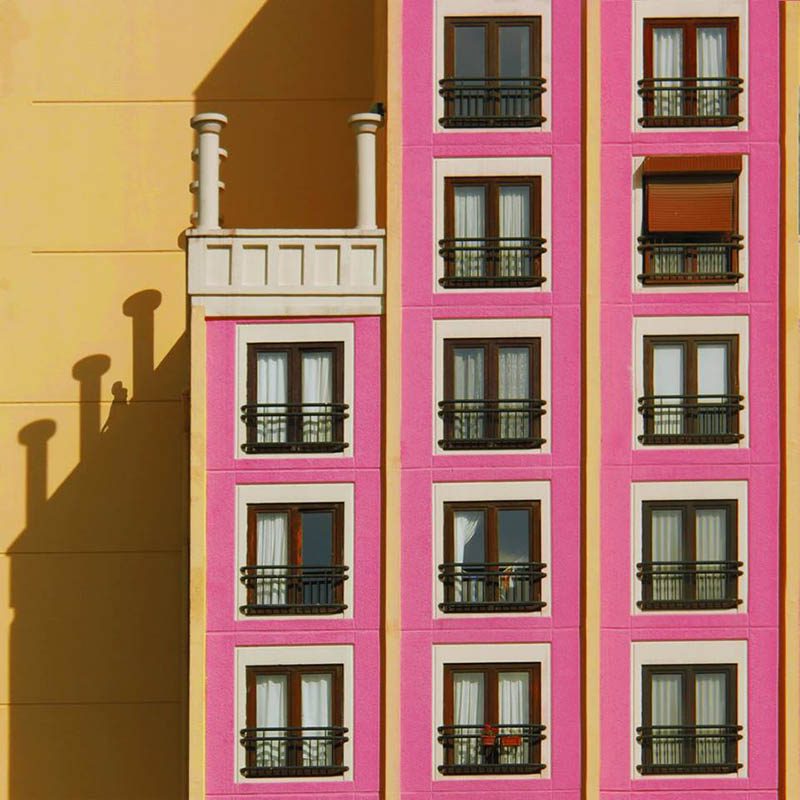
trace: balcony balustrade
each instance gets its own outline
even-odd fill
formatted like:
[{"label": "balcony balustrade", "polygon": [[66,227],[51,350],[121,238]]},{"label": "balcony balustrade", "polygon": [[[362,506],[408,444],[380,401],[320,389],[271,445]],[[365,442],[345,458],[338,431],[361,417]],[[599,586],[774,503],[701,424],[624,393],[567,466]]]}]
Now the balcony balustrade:
[{"label": "balcony balustrade", "polygon": [[637,728],[637,740],[642,746],[642,763],[636,767],[640,773],[650,775],[702,774],[723,774],[737,772],[742,766],[737,760],[737,743],[741,738],[742,725],[657,725]]},{"label": "balcony balustrade", "polygon": [[439,403],[439,414],[444,424],[444,437],[438,444],[444,449],[529,449],[540,448],[546,441],[539,436],[539,422],[544,413],[545,400],[536,399],[519,399],[483,400],[446,400]]},{"label": "balcony balustrade", "polygon": [[511,724],[507,725],[451,725],[438,727],[438,740],[444,751],[444,763],[437,767],[441,773],[447,775],[480,774],[484,775],[503,774],[533,774],[541,772],[546,766],[539,761],[540,746],[545,737],[545,725],[533,725]]},{"label": "balcony balustrade", "polygon": [[646,78],[638,81],[638,93],[643,98],[644,111],[638,122],[645,127],[669,127],[736,126],[744,119],[736,112],[738,95],[743,91],[743,79],[736,77],[678,77],[674,78]]},{"label": "balcony balustrade", "polygon": [[448,613],[469,612],[524,612],[541,610],[546,605],[541,599],[541,582],[545,576],[545,564],[538,562],[521,563],[517,562],[477,563],[447,563],[439,565],[439,579],[444,584],[445,601],[439,604],[440,609]]},{"label": "balcony balustrade", "polygon": [[639,398],[639,412],[644,416],[645,432],[638,437],[641,443],[649,445],[723,444],[735,443],[744,437],[739,431],[739,413],[742,409],[743,396],[737,395],[663,395],[659,396],[647,396]]},{"label": "balcony balustrade", "polygon": [[316,403],[267,403],[242,405],[241,410],[241,419],[247,430],[247,440],[242,446],[243,451],[250,454],[281,452],[301,453],[312,452],[341,452],[349,446],[343,439],[343,422],[349,416],[347,403]]},{"label": "balcony balustrade", "polygon": [[240,772],[247,778],[284,777],[317,777],[341,775],[349,769],[342,764],[343,745],[347,742],[348,729],[343,727],[260,727],[241,729],[240,742],[246,752],[246,765]]},{"label": "balcony balustrade", "polygon": [[744,276],[737,271],[738,251],[742,249],[742,236],[730,237],[730,241],[704,241],[689,242],[671,241],[663,237],[643,236],[639,238],[639,251],[643,257],[643,271],[637,278],[646,285],[693,284],[735,284]]},{"label": "balcony balustrade", "polygon": [[443,239],[439,241],[439,253],[445,264],[444,276],[438,281],[444,288],[500,288],[533,287],[542,285],[546,279],[541,274],[541,255],[546,252],[545,241],[542,237],[512,238],[504,237],[475,239],[463,238]]},{"label": "balcony balustrade", "polygon": [[643,599],[636,604],[644,610],[719,609],[735,608],[742,602],[738,597],[738,577],[742,575],[742,561],[655,561],[637,564],[637,577],[642,581]]},{"label": "balcony balustrade", "polygon": [[342,599],[344,581],[348,579],[346,566],[248,565],[240,569],[240,579],[247,589],[247,603],[239,609],[247,616],[291,614],[333,614],[342,612],[347,608]]},{"label": "balcony balustrade", "polygon": [[446,128],[500,127],[540,127],[546,119],[541,114],[541,97],[545,90],[545,79],[537,77],[523,78],[489,78],[485,77],[467,78],[444,78],[439,81],[439,93],[444,100],[445,112],[439,123]]}]

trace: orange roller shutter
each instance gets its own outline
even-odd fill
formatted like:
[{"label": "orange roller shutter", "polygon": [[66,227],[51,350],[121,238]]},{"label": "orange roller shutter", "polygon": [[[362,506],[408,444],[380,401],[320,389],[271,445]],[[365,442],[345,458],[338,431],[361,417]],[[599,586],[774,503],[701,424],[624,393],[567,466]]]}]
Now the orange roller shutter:
[{"label": "orange roller shutter", "polygon": [[708,175],[701,177],[682,176],[665,179],[651,177],[647,183],[647,224],[649,233],[672,232],[701,233],[710,232],[736,233],[736,175]]}]

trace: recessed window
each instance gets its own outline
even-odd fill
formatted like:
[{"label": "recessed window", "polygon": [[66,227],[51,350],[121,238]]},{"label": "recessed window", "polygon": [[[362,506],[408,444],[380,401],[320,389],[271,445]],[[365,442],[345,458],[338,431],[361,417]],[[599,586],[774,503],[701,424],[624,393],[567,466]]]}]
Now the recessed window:
[{"label": "recessed window", "polygon": [[639,399],[639,410],[644,420],[644,434],[638,438],[645,445],[720,444],[736,443],[743,437],[739,432],[739,417],[743,398],[738,393],[738,335],[718,336],[644,336],[644,396]]},{"label": "recessed window", "polygon": [[734,126],[743,120],[738,111],[738,99],[744,81],[738,76],[738,20],[734,18],[715,18],[693,19],[664,18],[644,20],[644,78],[639,81],[639,93],[643,100],[643,117],[638,121],[645,127]]},{"label": "recessed window", "polygon": [[737,560],[737,503],[732,500],[674,501],[664,500],[643,502],[642,562],[637,565],[637,577],[642,581],[642,600],[637,604],[644,610],[716,609],[736,608],[741,602],[738,593],[738,579],[741,574],[742,563]]},{"label": "recessed window", "polygon": [[440,92],[446,106],[440,124],[449,128],[490,127],[533,127],[542,125],[541,100],[545,82],[541,75],[541,17],[447,17],[445,21],[445,76],[440,82]]},{"label": "recessed window", "polygon": [[737,724],[737,666],[733,664],[712,664],[708,665],[645,665],[642,669],[642,726],[637,729],[637,741],[641,744],[642,762],[636,767],[640,773],[649,775],[668,774],[720,774],[737,772],[742,766],[738,761],[738,744],[742,727]]},{"label": "recessed window", "polygon": [[446,612],[519,612],[540,610],[545,604],[541,599],[541,586],[545,566],[541,561],[540,502],[517,501],[465,502],[444,504],[444,563],[439,566],[439,578],[444,586],[444,601],[439,607]]},{"label": "recessed window", "polygon": [[544,280],[541,274],[541,255],[545,252],[541,229],[541,177],[505,177],[490,178],[462,177],[445,179],[445,238],[439,242],[440,252],[445,264],[445,272],[439,283],[446,288],[511,287],[540,286]]},{"label": "recessed window", "polygon": [[333,343],[297,343],[247,344],[247,404],[240,409],[247,434],[246,441],[242,448],[246,453],[293,452],[341,452],[349,445],[343,441],[344,422],[349,407],[343,402],[343,346],[341,342]]},{"label": "recessed window", "polygon": [[738,217],[738,197],[741,156],[737,155],[717,156],[659,156],[646,158],[643,165],[644,211],[639,250],[642,254],[642,271],[638,278],[645,284],[735,284],[742,276],[738,269],[738,251],[742,248]]},{"label": "recessed window", "polygon": [[330,614],[344,612],[343,586],[347,576],[347,568],[343,563],[343,503],[330,504],[276,505],[250,505],[247,511],[247,564],[241,568],[241,580],[247,591],[247,602],[240,610],[247,615],[294,614]]},{"label": "recessed window", "polygon": [[541,759],[541,743],[544,736],[544,727],[541,723],[541,665],[537,663],[478,664],[444,664],[444,725],[439,728],[439,741],[443,749],[444,763],[439,765],[439,772],[448,775],[473,774],[515,774],[538,773],[544,769]]},{"label": "recessed window", "polygon": [[246,670],[246,728],[241,731],[241,744],[246,753],[245,767],[241,770],[244,777],[303,777],[341,775],[349,768],[343,764],[343,746],[347,739],[347,729],[342,726],[343,712],[343,667],[339,665],[314,665],[296,666],[248,666]]},{"label": "recessed window", "polygon": [[539,448],[544,442],[540,434],[544,402],[541,398],[540,371],[540,339],[511,339],[491,340],[449,339],[444,341],[444,400],[439,404],[445,436],[439,443],[443,449]]}]

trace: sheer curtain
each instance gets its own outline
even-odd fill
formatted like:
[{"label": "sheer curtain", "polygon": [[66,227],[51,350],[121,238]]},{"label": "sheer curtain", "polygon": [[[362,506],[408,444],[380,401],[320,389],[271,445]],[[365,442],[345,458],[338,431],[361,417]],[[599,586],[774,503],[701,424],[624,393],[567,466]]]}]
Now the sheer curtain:
[{"label": "sheer curtain", "polygon": [[[484,400],[484,350],[480,348],[455,348],[454,353],[454,400]],[[453,419],[455,439],[479,439],[485,436],[484,413],[480,403],[455,403]]]},{"label": "sheer curtain", "polygon": [[454,274],[458,277],[477,277],[486,275],[485,210],[486,194],[484,186],[456,186],[453,191],[454,197],[454,229],[455,241]]},{"label": "sheer curtain", "polygon": [[528,672],[503,672],[498,675],[499,726],[501,734],[516,734],[522,736],[522,745],[501,748],[499,761],[504,764],[529,763],[529,748],[530,744],[526,731],[518,726],[525,726],[529,724],[529,702],[530,692],[529,685],[530,677]]},{"label": "sheer curtain", "polygon": [[303,442],[333,442],[334,426],[329,407],[321,404],[331,404],[333,400],[333,353],[329,351],[316,351],[302,353],[302,404],[311,404],[303,407]]},{"label": "sheer curtain", "polygon": [[328,674],[307,674],[301,676],[301,725],[303,730],[303,766],[327,766],[333,764],[333,744],[320,737],[327,737],[330,733],[329,729],[332,725],[332,676]]},{"label": "sheer curtain", "polygon": [[670,730],[670,726],[679,726],[683,724],[682,701],[682,676],[678,674],[653,674],[651,678],[651,724],[655,728],[652,749],[652,764],[678,764],[683,762],[683,747],[679,729]]},{"label": "sheer curtain", "polygon": [[709,409],[699,411],[698,416],[699,432],[709,434],[729,432],[729,416],[725,408],[720,406],[728,392],[728,345],[724,344],[700,344],[697,349],[697,391],[700,396],[699,402],[713,405]]},{"label": "sheer curtain", "polygon": [[[475,511],[460,510],[454,512],[454,561],[457,565],[463,565],[467,562],[468,550],[476,550],[469,545],[482,545],[484,536],[484,511]],[[485,578],[481,576],[471,576],[468,568],[458,566],[454,578],[454,601],[467,603],[474,602],[482,602],[484,598]],[[486,557],[482,556],[480,564]]]},{"label": "sheer curtain", "polygon": [[499,275],[505,277],[529,276],[531,272],[531,257],[528,248],[530,235],[530,186],[501,186],[499,190],[499,235],[501,239],[511,241],[500,242],[499,261]]},{"label": "sheer curtain", "polygon": [[[706,673],[696,675],[695,686],[696,723],[699,726],[717,725],[722,726],[727,723],[727,673]],[[698,764],[715,764],[724,763],[726,759],[726,741],[724,737],[724,730],[698,729],[698,733],[708,734],[699,737],[696,741],[696,760]]]},{"label": "sheer curtain", "polygon": [[683,97],[680,78],[683,77],[683,31],[678,28],[653,28],[653,60],[654,110],[655,116],[681,116],[683,112]]},{"label": "sheer curtain", "polygon": [[[256,554],[258,567],[288,566],[288,515],[284,513],[258,513],[256,525]],[[257,581],[256,600],[259,605],[284,605],[287,601],[287,584],[288,570],[270,569],[259,573],[262,577]]]},{"label": "sheer curtain", "polygon": [[653,509],[651,513],[651,556],[654,563],[652,581],[652,600],[680,600],[683,596],[684,576],[677,572],[680,566],[658,566],[658,562],[674,562],[683,560],[683,513],[677,509]]},{"label": "sheer curtain", "polygon": [[658,345],[653,348],[653,378],[654,410],[653,433],[658,434],[680,434],[684,432],[684,414],[681,408],[675,408],[681,401],[680,396],[684,395],[684,384],[683,380],[684,358],[683,347],[679,345]]},{"label": "sheer curtain", "polygon": [[262,443],[272,443],[285,442],[287,431],[285,404],[287,400],[288,353],[282,352],[258,352],[256,356],[256,404],[278,404],[277,406],[265,409],[267,413],[278,416],[259,417],[257,424],[257,442]]},{"label": "sheer curtain", "polygon": [[530,426],[531,416],[527,402],[501,402],[505,401],[526,401],[530,399],[530,353],[527,347],[516,348],[504,347],[499,349],[498,364],[498,385],[499,433],[500,437],[506,439],[522,439],[530,437]]},{"label": "sheer curtain", "polygon": [[701,80],[705,79],[718,79],[726,77],[727,63],[727,29],[722,27],[699,27],[697,31],[697,73],[699,89],[697,93],[697,113],[701,116],[724,116],[728,111],[727,92],[719,80]]},{"label": "sheer curtain", "polygon": [[[484,751],[481,744],[479,727],[484,724],[484,675],[479,673],[453,673],[454,702],[453,711],[453,723],[455,727],[454,749],[453,754],[455,764],[484,764]],[[458,726],[473,726],[465,729],[459,729]],[[460,734],[466,737],[461,738]]]},{"label": "sheer curtain", "polygon": [[260,767],[276,767],[285,766],[287,752],[285,739],[276,741],[276,737],[285,737],[287,722],[287,675],[265,675],[256,675],[256,728],[278,729],[263,732],[263,736],[270,737],[266,740],[259,740],[256,747],[256,765]]},{"label": "sheer curtain", "polygon": [[[725,509],[699,509],[696,513],[696,557],[698,562],[724,562],[727,558],[727,515]],[[698,575],[696,581],[696,595],[698,599],[724,599],[726,595],[726,586],[727,578],[724,572],[714,574],[707,573]]]}]

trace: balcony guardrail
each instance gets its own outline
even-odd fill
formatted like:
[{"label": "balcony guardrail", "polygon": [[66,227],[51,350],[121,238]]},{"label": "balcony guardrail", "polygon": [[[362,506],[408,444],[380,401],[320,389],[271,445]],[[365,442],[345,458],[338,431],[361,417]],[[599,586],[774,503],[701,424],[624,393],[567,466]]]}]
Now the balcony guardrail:
[{"label": "balcony guardrail", "polygon": [[645,432],[638,437],[641,443],[651,445],[716,444],[736,443],[744,437],[738,432],[739,413],[743,408],[741,395],[661,395],[640,397],[638,410],[644,416]]},{"label": "balcony guardrail", "polygon": [[313,403],[275,403],[249,404],[241,407],[241,419],[247,429],[247,440],[242,446],[243,451],[249,454],[273,452],[341,452],[349,445],[343,441],[343,423],[347,416],[348,405],[341,403]]},{"label": "balcony guardrail", "polygon": [[448,400],[439,402],[439,414],[444,424],[444,438],[438,442],[443,449],[532,449],[541,447],[546,440],[539,436],[539,421],[545,412],[544,408],[546,401],[538,399],[504,399],[500,400]]},{"label": "balcony guardrail", "polygon": [[653,561],[637,564],[637,577],[643,583],[643,599],[636,604],[644,610],[717,609],[735,608],[742,602],[738,597],[738,577],[742,575],[742,561]]},{"label": "balcony guardrail", "polygon": [[266,777],[296,777],[300,776],[315,777],[341,775],[349,769],[343,765],[343,746],[347,741],[348,729],[343,727],[260,727],[241,729],[240,742],[246,752],[246,765],[241,770],[242,775],[249,778]]},{"label": "balcony guardrail", "polygon": [[638,81],[638,92],[643,100],[643,116],[639,118],[639,123],[646,127],[736,126],[744,119],[736,112],[737,98],[743,91],[743,79],[736,77],[676,77],[672,78],[647,78]]},{"label": "balcony guardrail", "polygon": [[659,725],[637,727],[637,740],[642,746],[642,763],[636,767],[641,774],[723,774],[737,772],[742,766],[737,760],[737,743],[741,738],[742,725]]},{"label": "balcony guardrail", "polygon": [[438,121],[446,128],[495,127],[540,127],[545,120],[541,113],[541,97],[545,90],[546,79],[538,77],[491,78],[487,77],[465,78],[444,78],[439,81],[439,92],[445,104],[444,116]]},{"label": "balcony guardrail", "polygon": [[240,568],[240,579],[248,591],[247,603],[239,608],[247,616],[290,614],[333,614],[342,612],[347,608],[342,599],[343,582],[348,579],[348,566],[248,565]]},{"label": "balcony guardrail", "polygon": [[687,283],[710,284],[736,284],[744,275],[737,271],[738,251],[742,249],[742,237],[737,235],[724,242],[683,242],[666,240],[662,237],[648,236],[640,236],[638,250],[643,256],[643,272],[637,276],[644,285],[682,284]]},{"label": "balcony guardrail", "polygon": [[458,725],[442,726],[438,728],[438,740],[444,748],[444,763],[437,767],[441,773],[447,775],[472,774],[533,774],[541,772],[546,766],[540,762],[541,743],[545,738],[545,725],[513,725]]},{"label": "balcony guardrail", "polygon": [[540,256],[546,252],[545,239],[538,237],[517,238],[503,237],[481,238],[447,238],[439,241],[439,255],[444,259],[445,273],[438,283],[446,288],[500,288],[533,287],[542,285],[546,279],[541,274]]},{"label": "balcony guardrail", "polygon": [[438,608],[446,612],[520,612],[541,610],[547,604],[540,600],[541,582],[545,575],[545,564],[540,562],[507,562],[461,563],[450,562],[439,565],[439,579],[444,584],[445,600]]}]

